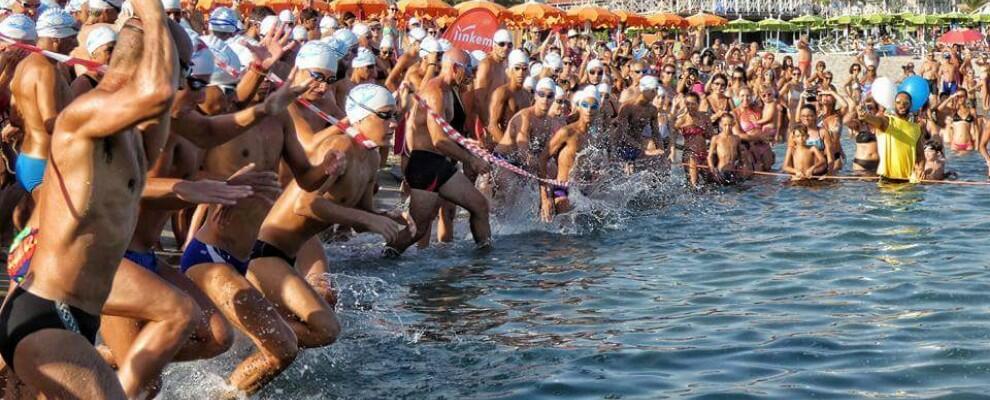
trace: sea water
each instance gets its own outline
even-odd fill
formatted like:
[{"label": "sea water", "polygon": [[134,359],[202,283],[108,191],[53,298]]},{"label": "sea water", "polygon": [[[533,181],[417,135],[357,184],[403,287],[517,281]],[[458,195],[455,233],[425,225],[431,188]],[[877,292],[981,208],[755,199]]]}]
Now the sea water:
[{"label": "sea water", "polygon": [[[621,202],[577,196],[595,218],[544,225],[531,218],[496,223],[495,250],[475,253],[468,238],[447,246],[411,251],[397,261],[380,259],[377,238],[367,236],[327,247],[340,297],[338,312],[344,330],[338,342],[328,348],[302,351],[294,364],[255,397],[263,399],[642,399],[675,398],[709,399],[898,398],[980,397],[990,394],[990,267],[987,239],[990,232],[990,187],[941,185],[883,186],[870,182],[825,182],[807,186],[788,185],[782,179],[760,177],[735,187],[696,192],[685,188],[681,170],[666,182],[633,190],[618,183],[609,185]],[[242,336],[232,351],[215,360],[169,366],[161,398],[204,398],[224,389],[223,379],[252,348]],[[960,157],[949,154],[948,166],[966,180],[983,180],[987,171],[978,153]],[[469,233],[461,223],[458,239]],[[778,167],[784,155],[778,145]]]}]

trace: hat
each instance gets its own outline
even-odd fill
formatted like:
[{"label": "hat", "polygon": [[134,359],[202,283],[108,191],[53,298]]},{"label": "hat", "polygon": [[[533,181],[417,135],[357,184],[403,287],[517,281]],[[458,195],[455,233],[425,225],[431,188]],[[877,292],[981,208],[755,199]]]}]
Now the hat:
[{"label": "hat", "polygon": [[427,32],[421,28],[417,27],[412,29],[409,32],[409,37],[416,41],[421,41],[427,36]]},{"label": "hat", "polygon": [[604,95],[609,93],[610,92],[610,88],[608,84],[606,83],[601,83],[597,85],[597,90],[599,94],[600,95]]},{"label": "hat", "polygon": [[38,37],[34,21],[23,14],[13,14],[4,19],[0,24],[0,34],[8,38],[24,41],[35,41]]},{"label": "hat", "polygon": [[644,91],[655,90],[659,87],[659,83],[656,77],[648,75],[644,75],[646,76],[641,77],[639,83],[639,87],[640,91]]},{"label": "hat", "polygon": [[[69,0],[65,5],[64,9],[69,13],[78,12],[82,10],[82,6],[88,3],[87,0]],[[10,0],[6,0],[4,1],[0,1],[0,8],[5,9],[10,9],[10,4],[14,2]]]},{"label": "hat", "polygon": [[511,35],[507,30],[503,29],[499,29],[494,33],[493,38],[493,43],[497,44],[498,43],[504,43],[508,42],[511,43],[512,39]]},{"label": "hat", "polygon": [[99,26],[89,31],[85,45],[87,52],[91,56],[102,46],[116,41],[116,32],[106,26]]},{"label": "hat", "polygon": [[470,53],[472,61],[472,66],[475,66],[480,65],[481,61],[485,59],[487,55],[484,51],[480,50],[474,50]]},{"label": "hat", "polygon": [[56,8],[49,8],[38,17],[36,25],[37,37],[43,37],[60,39],[76,35],[75,20],[69,13],[62,9]]},{"label": "hat", "polygon": [[210,30],[214,32],[218,32],[233,33],[237,31],[238,18],[236,14],[232,9],[225,7],[219,7],[212,12],[208,21]]},{"label": "hat", "polygon": [[595,101],[599,100],[599,93],[597,89],[592,85],[588,85],[583,89],[575,93],[572,98],[573,103],[577,104],[581,101],[590,98],[597,100]]},{"label": "hat", "polygon": [[268,16],[264,17],[259,25],[259,33],[263,36],[267,36],[274,28],[279,22],[278,17],[273,15]]},{"label": "hat", "polygon": [[322,69],[336,72],[338,66],[339,56],[334,49],[331,44],[320,41],[308,41],[298,51],[295,61],[295,67],[298,69]]},{"label": "hat", "polygon": [[578,32],[574,29],[570,29],[567,33],[567,37],[570,38],[578,36]]},{"label": "hat", "polygon": [[363,23],[359,22],[352,25],[351,31],[358,37],[367,36],[370,31],[369,27]]},{"label": "hat", "polygon": [[282,10],[278,15],[279,22],[280,21],[284,23],[294,23],[296,22],[296,18],[295,16],[290,10],[286,9],[287,10]]},{"label": "hat", "polygon": [[554,99],[562,99],[566,98],[566,91],[560,86],[555,86],[554,93]]},{"label": "hat", "polygon": [[89,10],[107,10],[109,9],[120,10],[123,1],[113,0],[88,0],[87,2]]},{"label": "hat", "polygon": [[347,29],[341,29],[334,32],[333,38],[344,45],[348,50],[358,44],[358,38],[351,30]]},{"label": "hat", "polygon": [[339,26],[337,19],[332,16],[327,15],[322,17],[319,23],[319,27],[321,31],[327,31],[335,29]]},{"label": "hat", "polygon": [[379,49],[394,48],[394,40],[393,36],[386,34],[387,35],[383,35],[379,45]]},{"label": "hat", "polygon": [[535,89],[536,91],[545,90],[556,91],[557,87],[554,81],[550,78],[541,78],[536,84]]},{"label": "hat", "polygon": [[445,52],[449,51],[453,47],[452,43],[448,40],[443,38],[441,38],[437,40],[441,50],[441,52]]},{"label": "hat", "polygon": [[589,61],[586,67],[586,71],[589,72],[595,69],[603,69],[604,66],[603,66],[602,62],[596,59],[592,59],[594,60]]},{"label": "hat", "polygon": [[375,55],[368,49],[363,47],[359,47],[357,52],[357,56],[351,61],[351,68],[361,68],[376,65],[376,60]]},{"label": "hat", "polygon": [[332,38],[324,38],[320,41],[327,44],[334,53],[338,59],[345,57],[349,53],[349,49],[341,42],[331,37]]},{"label": "hat", "polygon": [[308,30],[301,25],[296,25],[292,30],[291,34],[292,40],[301,41],[306,41],[308,38]]},{"label": "hat", "polygon": [[440,53],[441,51],[440,45],[438,41],[432,37],[428,37],[422,40],[420,47],[420,57],[425,57],[429,53]]},{"label": "hat", "polygon": [[163,9],[167,11],[171,10],[176,11],[181,10],[181,5],[180,0],[162,0]]},{"label": "hat", "polygon": [[529,76],[539,77],[538,76],[543,73],[542,72],[544,68],[543,64],[539,62],[535,62],[529,65]]},{"label": "hat", "polygon": [[527,76],[524,80],[523,84],[523,88],[527,90],[531,91],[534,89],[536,82],[534,77],[532,76]]},{"label": "hat", "polygon": [[552,70],[559,70],[563,68],[563,61],[560,55],[556,53],[550,53],[545,56],[543,61],[544,65]]},{"label": "hat", "polygon": [[395,106],[396,101],[392,94],[386,88],[376,84],[366,83],[355,86],[348,94],[345,103],[345,112],[349,122],[352,124],[356,124],[380,109],[389,106]]},{"label": "hat", "polygon": [[240,65],[244,66],[248,66],[252,64],[256,60],[254,55],[252,51],[240,40],[235,41],[230,39],[227,43],[230,48],[237,56]]},{"label": "hat", "polygon": [[512,67],[520,64],[527,65],[529,62],[529,58],[525,52],[519,49],[515,49],[510,52],[508,57],[508,61],[507,66]]},{"label": "hat", "polygon": [[420,24],[420,21],[415,17],[413,17],[408,20],[408,24],[409,26],[418,25]]},{"label": "hat", "polygon": [[203,42],[197,37],[192,40],[195,50],[192,55],[190,64],[191,66],[191,75],[212,75],[215,70],[215,62],[213,54]]}]

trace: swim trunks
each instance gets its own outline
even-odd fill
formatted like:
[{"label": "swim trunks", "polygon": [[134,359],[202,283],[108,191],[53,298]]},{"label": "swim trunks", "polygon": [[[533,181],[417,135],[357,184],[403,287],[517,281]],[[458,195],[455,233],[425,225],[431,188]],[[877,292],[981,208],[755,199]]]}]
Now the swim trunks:
[{"label": "swim trunks", "polygon": [[124,256],[127,259],[151,272],[156,274],[158,273],[158,269],[156,253],[152,250],[145,252],[141,252],[129,250],[126,250]]},{"label": "swim trunks", "polygon": [[30,269],[30,264],[36,247],[37,241],[36,236],[39,230],[26,227],[15,237],[9,249],[7,263],[7,272],[13,283],[18,284],[22,282]]},{"label": "swim trunks", "polygon": [[955,82],[942,82],[942,87],[941,94],[944,95],[951,95],[955,93],[958,89],[958,84]]},{"label": "swim trunks", "polygon": [[33,157],[23,154],[19,154],[15,163],[15,172],[17,180],[20,184],[27,192],[31,193],[36,187],[42,183],[47,160]]},{"label": "swim trunks", "polygon": [[202,242],[194,238],[189,244],[183,254],[180,261],[180,270],[185,273],[194,266],[200,264],[216,263],[217,264],[227,264],[233,267],[242,275],[246,275],[249,261],[240,260],[236,258],[228,252],[224,250]]},{"label": "swim trunks", "polygon": [[423,190],[433,192],[437,192],[457,171],[456,165],[446,157],[432,152],[419,150],[415,150],[411,152],[404,175],[409,185],[412,189]]},{"label": "swim trunks", "polygon": [[290,257],[282,250],[269,243],[262,240],[256,240],[255,244],[254,244],[250,258],[251,260],[269,257],[275,257],[283,260],[291,267],[295,266],[296,259]]},{"label": "swim trunks", "polygon": [[567,187],[559,186],[554,186],[550,189],[552,189],[552,197],[556,199],[557,198],[567,198],[569,194],[569,190]]},{"label": "swim trunks", "polygon": [[862,159],[854,158],[853,163],[861,167],[865,170],[869,171],[874,172],[876,171],[879,165],[879,160],[866,160]]},{"label": "swim trunks", "polygon": [[14,355],[19,342],[32,334],[45,329],[56,329],[70,331],[83,336],[93,345],[100,325],[100,316],[89,314],[82,310],[59,301],[53,301],[39,297],[18,286],[13,289],[9,298],[0,311],[0,355],[13,372],[14,366]]},{"label": "swim trunks", "polygon": [[973,150],[973,147],[971,143],[961,143],[963,144],[952,143],[951,145],[953,150],[956,151],[968,151]]}]

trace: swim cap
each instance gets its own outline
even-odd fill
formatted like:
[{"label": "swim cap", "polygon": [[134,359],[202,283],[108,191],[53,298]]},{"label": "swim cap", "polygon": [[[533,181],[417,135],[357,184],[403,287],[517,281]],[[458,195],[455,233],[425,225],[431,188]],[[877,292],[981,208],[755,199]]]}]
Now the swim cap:
[{"label": "swim cap", "polygon": [[334,52],[338,59],[342,58],[348,54],[348,48],[341,42],[331,37],[332,38],[324,38],[320,41],[330,46],[331,50]]},{"label": "swim cap", "polygon": [[396,103],[395,99],[389,91],[385,88],[376,84],[367,83],[356,86],[348,93],[345,105],[346,116],[351,124],[356,124],[368,116],[382,108],[388,106],[394,106]]},{"label": "swim cap", "polygon": [[294,23],[296,22],[296,18],[294,14],[289,10],[285,9],[287,10],[282,10],[278,15],[278,20],[284,23]]},{"label": "swim cap", "polygon": [[319,27],[321,31],[327,31],[335,29],[339,26],[337,19],[332,16],[327,15],[322,17],[319,23]]},{"label": "swim cap", "polygon": [[292,30],[291,34],[292,40],[301,41],[306,41],[308,37],[308,30],[301,25],[296,25]]},{"label": "swim cap", "polygon": [[232,51],[236,54],[240,65],[244,66],[248,66],[252,64],[256,59],[255,55],[251,51],[242,41],[238,40],[230,40],[226,43]]},{"label": "swim cap", "polygon": [[441,51],[440,45],[437,40],[432,37],[426,37],[422,42],[420,46],[420,57],[426,57],[430,53],[440,53]]},{"label": "swim cap", "polygon": [[476,66],[480,64],[481,61],[485,59],[487,55],[484,51],[480,50],[475,50],[470,53],[472,60],[472,65]]},{"label": "swim cap", "polygon": [[639,89],[642,91],[656,90],[659,86],[657,78],[649,75],[644,75],[640,80],[639,85]]},{"label": "swim cap", "polygon": [[69,13],[59,8],[49,8],[38,17],[36,25],[37,37],[53,38],[60,39],[76,35],[75,20]]},{"label": "swim cap", "polygon": [[356,35],[350,30],[346,29],[341,29],[334,32],[333,38],[342,43],[347,49],[349,51],[350,49],[358,44],[358,39]]},{"label": "swim cap", "polygon": [[162,4],[165,11],[171,11],[169,10],[176,11],[181,10],[181,5],[180,0],[162,0]]},{"label": "swim cap", "polygon": [[[88,4],[87,0],[71,0],[67,2],[64,8],[68,13],[78,12],[82,10],[83,4]],[[4,1],[0,8],[9,10],[10,8],[9,4],[13,4],[13,0]]]},{"label": "swim cap", "polygon": [[569,38],[578,36],[578,32],[574,29],[569,29],[567,33],[567,37]]},{"label": "swim cap", "polygon": [[191,59],[191,74],[199,76],[208,75],[212,75],[216,69],[213,53],[203,45],[203,47],[193,52]]},{"label": "swim cap", "polygon": [[512,39],[511,35],[506,29],[500,29],[494,33],[493,38],[493,43],[497,44],[498,43],[511,43]]},{"label": "swim cap", "polygon": [[122,1],[114,0],[88,0],[87,2],[89,10],[107,10],[109,9],[120,10],[122,5]]},{"label": "swim cap", "polygon": [[539,62],[535,62],[530,65],[529,70],[529,76],[538,77],[542,72],[544,68],[543,64]]},{"label": "swim cap", "polygon": [[589,72],[595,69],[603,69],[604,66],[603,66],[602,62],[596,59],[592,59],[594,60],[589,61],[586,67],[586,71]]},{"label": "swim cap", "polygon": [[600,95],[604,95],[609,93],[610,92],[610,88],[608,84],[604,83],[601,83],[597,85],[597,91]]},{"label": "swim cap", "polygon": [[408,25],[410,26],[419,25],[420,23],[420,22],[417,17],[413,17],[408,20]]},{"label": "swim cap", "polygon": [[425,38],[427,37],[427,32],[421,28],[417,27],[418,28],[414,28],[409,31],[409,35],[413,40],[417,41],[421,41]]},{"label": "swim cap", "polygon": [[532,76],[527,76],[524,80],[523,84],[523,88],[530,91],[533,91],[535,84],[535,78]]},{"label": "swim cap", "polygon": [[26,41],[35,41],[38,37],[34,21],[23,14],[13,14],[4,19],[0,24],[0,34],[11,39]]},{"label": "swim cap", "polygon": [[272,31],[279,21],[278,17],[273,15],[268,16],[264,17],[259,25],[259,32],[262,36],[266,36]]},{"label": "swim cap", "polygon": [[394,38],[390,35],[385,34],[387,35],[383,35],[379,45],[379,49],[394,48]]},{"label": "swim cap", "polygon": [[354,23],[351,29],[352,33],[358,37],[367,36],[370,31],[369,27],[365,24],[360,22]]},{"label": "swim cap", "polygon": [[535,88],[536,91],[544,90],[548,90],[556,92],[557,86],[554,81],[550,78],[545,77],[539,80],[536,85]]},{"label": "swim cap", "polygon": [[583,100],[587,99],[592,98],[598,101],[600,96],[598,90],[592,85],[588,85],[583,89],[575,93],[572,99],[574,104],[576,104]]},{"label": "swim cap", "polygon": [[566,92],[563,88],[559,86],[555,86],[554,92],[555,91],[554,99],[562,99],[566,97]]},{"label": "swim cap", "polygon": [[507,67],[513,67],[521,64],[525,66],[529,63],[529,58],[523,50],[517,49],[513,49],[508,56],[508,60]]},{"label": "swim cap", "polygon": [[[222,40],[211,35],[200,38],[208,46],[208,50],[212,53],[215,65],[221,63],[239,72],[242,68],[238,56],[233,49]],[[227,72],[227,68],[221,68],[217,65],[211,75],[210,82],[210,86],[223,85],[232,85],[237,83],[239,79],[239,75],[236,77]]]},{"label": "swim cap", "polygon": [[361,68],[371,66],[376,64],[376,59],[373,53],[369,49],[362,47],[358,48],[357,56],[352,60],[351,65],[352,68]]},{"label": "swim cap", "polygon": [[295,65],[297,69],[321,69],[330,71],[336,73],[339,59],[339,57],[330,44],[320,41],[308,41],[299,50],[295,60]]},{"label": "swim cap", "polygon": [[88,53],[91,56],[102,46],[116,41],[116,32],[106,26],[99,26],[89,31],[85,45]]},{"label": "swim cap", "polygon": [[232,9],[225,7],[219,7],[212,12],[208,21],[209,25],[210,31],[215,32],[235,33],[237,30],[238,19],[236,14]]},{"label": "swim cap", "polygon": [[452,48],[454,48],[452,44],[449,40],[441,38],[437,40],[437,41],[440,47],[441,52],[446,52]]},{"label": "swim cap", "polygon": [[548,53],[544,58],[544,65],[552,70],[559,70],[563,68],[563,64],[561,56],[556,53]]}]

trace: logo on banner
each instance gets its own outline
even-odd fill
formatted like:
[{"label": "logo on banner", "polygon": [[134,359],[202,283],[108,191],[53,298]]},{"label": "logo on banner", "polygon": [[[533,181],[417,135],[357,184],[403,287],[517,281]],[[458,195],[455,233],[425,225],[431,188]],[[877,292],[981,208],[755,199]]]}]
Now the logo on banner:
[{"label": "logo on banner", "polygon": [[491,51],[493,44],[492,38],[495,32],[499,29],[499,23],[497,18],[490,10],[479,8],[468,11],[457,18],[446,31],[443,37],[452,43],[454,47],[469,52],[476,50],[487,52]]}]

